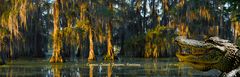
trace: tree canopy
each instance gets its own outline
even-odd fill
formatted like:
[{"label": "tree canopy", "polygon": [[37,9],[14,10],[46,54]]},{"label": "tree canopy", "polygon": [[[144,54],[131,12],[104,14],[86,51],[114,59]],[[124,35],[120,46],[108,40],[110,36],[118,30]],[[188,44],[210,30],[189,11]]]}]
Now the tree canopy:
[{"label": "tree canopy", "polygon": [[190,38],[204,39],[211,36],[218,36],[222,38],[230,40],[237,44],[240,33],[240,0],[220,0],[222,1],[214,0],[52,0],[0,0],[0,52],[6,52],[7,58],[14,58],[27,56],[36,57],[42,57],[46,56],[46,53],[53,53],[50,62],[62,62],[70,60],[76,56],[80,58],[88,58],[88,60],[104,59],[105,60],[113,60],[117,58],[117,56],[132,57],[141,57],[152,58],[175,56],[174,54],[177,49],[174,43],[174,37],[179,35],[186,36]]}]

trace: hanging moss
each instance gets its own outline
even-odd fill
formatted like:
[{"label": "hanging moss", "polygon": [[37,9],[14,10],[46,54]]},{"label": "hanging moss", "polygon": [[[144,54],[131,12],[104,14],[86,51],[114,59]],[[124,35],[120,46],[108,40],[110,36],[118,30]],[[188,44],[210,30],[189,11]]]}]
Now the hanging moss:
[{"label": "hanging moss", "polygon": [[[166,42],[168,41],[163,39],[166,39],[161,37],[163,35],[162,32],[162,31],[168,29],[164,26],[161,26],[159,25],[154,28],[149,30],[148,31],[145,38],[146,41],[145,48],[144,56],[148,58],[150,57],[154,57],[155,58],[159,57],[161,53],[160,51],[164,51],[166,48],[165,46],[167,46],[165,42]],[[162,50],[163,48],[164,50]]]}]

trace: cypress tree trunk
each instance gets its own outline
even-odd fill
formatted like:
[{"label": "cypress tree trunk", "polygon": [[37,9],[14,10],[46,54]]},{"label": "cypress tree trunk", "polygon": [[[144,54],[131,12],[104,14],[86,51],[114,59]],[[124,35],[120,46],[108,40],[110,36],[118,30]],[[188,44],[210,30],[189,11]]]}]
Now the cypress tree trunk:
[{"label": "cypress tree trunk", "polygon": [[89,44],[90,42],[89,47],[89,55],[88,60],[92,60],[95,59],[94,49],[93,38],[92,31],[90,27],[89,29]]},{"label": "cypress tree trunk", "polygon": [[109,22],[107,32],[108,33],[107,38],[107,55],[105,59],[113,60],[114,59],[114,55],[112,47],[112,41],[111,43],[112,37],[112,32],[111,34],[112,30],[112,27],[111,22]]},{"label": "cypress tree trunk", "polygon": [[60,1],[58,0],[56,0],[55,4],[54,5],[54,12],[53,10],[54,14],[53,17],[54,15],[54,25],[53,40],[53,51],[52,56],[50,60],[51,63],[62,62],[63,62],[62,56],[60,55],[61,45],[62,47],[61,35],[59,29],[59,5]]},{"label": "cypress tree trunk", "polygon": [[[114,53],[112,47],[112,23],[111,18],[110,16],[107,26],[107,54],[105,58],[105,60],[114,60]],[[111,12],[113,11],[113,7],[111,2],[108,2],[109,8]]]}]

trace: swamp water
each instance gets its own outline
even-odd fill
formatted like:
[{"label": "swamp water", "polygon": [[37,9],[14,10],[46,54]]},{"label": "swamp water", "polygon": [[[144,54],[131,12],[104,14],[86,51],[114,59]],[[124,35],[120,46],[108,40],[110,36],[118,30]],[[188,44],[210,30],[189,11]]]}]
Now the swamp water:
[{"label": "swamp water", "polygon": [[49,63],[47,59],[20,59],[14,60],[10,62],[9,61],[7,65],[1,65],[0,68],[0,77],[108,77],[139,77],[191,77],[215,77],[219,75],[218,71],[217,74],[214,70],[212,71],[204,72],[196,70],[189,66],[183,63],[177,61],[177,58],[163,58],[155,59],[133,58],[125,58],[118,61],[112,62],[103,62],[97,61],[89,62],[86,60],[81,60],[69,62],[62,63],[62,64],[58,63],[54,64]]}]

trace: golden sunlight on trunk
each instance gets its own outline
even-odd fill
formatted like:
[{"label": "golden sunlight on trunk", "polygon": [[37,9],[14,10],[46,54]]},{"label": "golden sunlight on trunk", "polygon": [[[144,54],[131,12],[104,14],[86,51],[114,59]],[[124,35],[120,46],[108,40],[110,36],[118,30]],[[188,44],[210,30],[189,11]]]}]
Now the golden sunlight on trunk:
[{"label": "golden sunlight on trunk", "polygon": [[112,30],[111,32],[112,28],[111,21],[108,25],[107,32],[108,36],[107,34],[107,54],[105,58],[105,60],[114,60],[114,55],[112,47],[112,41],[111,43],[112,37],[112,32],[111,34]]},{"label": "golden sunlight on trunk", "polygon": [[90,41],[89,48],[89,55],[88,60],[94,60],[95,58],[94,50],[93,39],[92,30],[93,29],[89,28],[89,43]]},{"label": "golden sunlight on trunk", "polygon": [[54,5],[54,16],[53,14],[54,18],[54,25],[53,40],[53,51],[52,56],[50,60],[51,63],[62,62],[63,62],[62,55],[61,57],[60,52],[62,44],[60,31],[58,25],[59,27],[59,0],[57,0]]},{"label": "golden sunlight on trunk", "polygon": [[188,26],[184,23],[180,23],[178,28],[179,32],[178,30],[178,35],[183,36],[187,36],[189,31],[189,30]]},{"label": "golden sunlight on trunk", "polygon": [[[111,18],[110,18],[107,25],[107,54],[105,58],[105,60],[114,60],[114,53],[112,47],[112,22]],[[111,2],[109,2],[109,8],[111,12],[113,10],[113,6]]]}]

